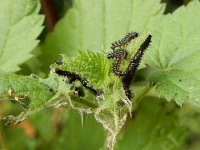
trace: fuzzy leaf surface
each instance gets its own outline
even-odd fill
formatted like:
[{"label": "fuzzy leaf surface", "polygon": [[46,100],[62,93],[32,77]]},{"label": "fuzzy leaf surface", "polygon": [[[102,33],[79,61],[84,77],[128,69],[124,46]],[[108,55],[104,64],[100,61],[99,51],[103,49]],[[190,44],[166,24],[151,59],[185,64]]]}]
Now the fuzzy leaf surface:
[{"label": "fuzzy leaf surface", "polygon": [[0,73],[0,96],[1,100],[15,100],[19,102],[20,103],[22,103],[30,110],[34,109],[40,106],[49,100],[54,96],[54,93],[51,91],[50,90],[47,85],[44,84],[39,82],[39,81],[30,77],[22,76],[10,73]]},{"label": "fuzzy leaf surface", "polygon": [[1,0],[0,3],[0,23],[1,21],[0,28],[0,70],[5,71],[12,71],[12,72],[20,70],[19,65],[26,61],[27,60],[32,56],[30,52],[31,52],[34,47],[38,44],[38,40],[36,40],[37,36],[41,33],[42,29],[42,25],[44,18],[42,15],[39,15],[40,5],[40,1],[38,0],[7,0],[5,1]]},{"label": "fuzzy leaf surface", "polygon": [[88,80],[90,85],[94,86],[97,88],[101,87],[107,83],[108,83],[109,79],[109,75],[108,77],[110,67],[111,65],[110,63],[104,54],[100,53],[96,53],[91,51],[87,51],[85,52],[79,52],[79,55],[75,56],[77,57],[70,58],[65,55],[62,55],[64,64],[60,66],[59,65],[55,65],[59,68],[63,70],[69,71],[80,75]]}]

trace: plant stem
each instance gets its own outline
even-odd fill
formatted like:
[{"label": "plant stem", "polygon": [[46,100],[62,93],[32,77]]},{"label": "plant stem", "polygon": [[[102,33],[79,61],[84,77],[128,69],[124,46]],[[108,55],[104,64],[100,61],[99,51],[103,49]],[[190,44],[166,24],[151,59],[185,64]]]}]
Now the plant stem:
[{"label": "plant stem", "polygon": [[[134,109],[138,106],[137,105],[144,96],[151,90],[154,85],[154,84],[151,83],[149,84],[144,88],[142,92],[135,96],[132,101],[132,110],[136,110]],[[94,109],[98,108],[98,105],[95,104],[86,100],[82,99],[79,99],[81,98],[77,96],[72,93],[69,93],[69,95],[72,101],[76,102],[91,108]]]},{"label": "plant stem", "polygon": [[142,92],[135,96],[132,101],[132,110],[135,110],[138,104],[147,93],[151,90],[154,85],[151,83],[145,87]]},{"label": "plant stem", "polygon": [[45,15],[46,20],[48,28],[52,31],[55,25],[57,20],[56,15],[55,9],[53,4],[52,1],[48,0],[41,0],[42,8],[42,10]]}]

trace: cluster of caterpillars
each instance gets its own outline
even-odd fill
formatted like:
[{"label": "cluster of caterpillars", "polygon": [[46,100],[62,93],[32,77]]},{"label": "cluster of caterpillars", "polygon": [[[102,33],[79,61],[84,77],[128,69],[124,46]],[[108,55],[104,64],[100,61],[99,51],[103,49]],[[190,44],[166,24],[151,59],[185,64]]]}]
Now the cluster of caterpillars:
[{"label": "cluster of caterpillars", "polygon": [[[113,73],[117,76],[118,76],[122,77],[123,89],[124,87],[125,94],[130,101],[131,97],[130,85],[134,75],[139,65],[144,52],[149,45],[149,44],[151,41],[151,35],[148,35],[148,36],[137,51],[135,55],[131,58],[130,62],[126,71],[120,71],[120,64],[123,59],[127,59],[128,53],[124,47],[132,40],[138,37],[139,34],[135,32],[132,32],[128,34],[122,39],[113,43],[112,42],[111,49],[114,51],[110,53],[107,56],[108,59],[115,59],[114,63],[113,64]],[[83,77],[82,76],[72,72],[64,70],[58,69],[60,68],[55,68],[55,73],[61,76],[66,77],[69,79],[69,83],[72,83],[78,80],[84,88],[85,88],[90,92],[96,96],[100,95],[103,93],[100,89],[96,89],[88,85],[88,80]],[[56,63],[57,65],[61,65],[64,63],[60,61],[57,61]]]},{"label": "cluster of caterpillars", "polygon": [[130,101],[131,97],[130,85],[134,75],[140,63],[140,62],[145,50],[146,50],[149,45],[151,41],[151,35],[148,35],[144,42],[142,43],[140,47],[135,54],[131,59],[127,69],[126,71],[120,71],[120,64],[123,59],[127,59],[128,54],[125,48],[124,47],[132,40],[133,40],[138,37],[139,34],[135,32],[132,32],[128,34],[122,39],[113,43],[112,44],[111,49],[114,51],[110,53],[107,56],[108,59],[115,59],[114,63],[113,64],[113,73],[117,76],[118,76],[122,77],[122,81],[124,90],[126,96]]}]

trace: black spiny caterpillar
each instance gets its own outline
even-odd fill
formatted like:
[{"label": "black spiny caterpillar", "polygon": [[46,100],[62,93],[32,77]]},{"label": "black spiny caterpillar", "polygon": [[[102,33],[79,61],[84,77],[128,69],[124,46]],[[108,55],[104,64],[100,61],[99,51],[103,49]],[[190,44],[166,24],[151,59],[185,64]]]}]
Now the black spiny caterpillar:
[{"label": "black spiny caterpillar", "polygon": [[119,71],[120,66],[119,66],[122,59],[127,59],[127,55],[128,55],[125,49],[117,49],[119,50],[115,50],[114,52],[109,53],[107,57],[108,59],[115,58],[115,62],[113,64],[113,71],[115,74],[115,75],[119,76],[123,76],[127,73],[125,72]]},{"label": "black spiny caterpillar", "polygon": [[138,33],[134,32],[131,32],[127,34],[124,38],[113,43],[112,44],[111,48],[114,52],[115,48],[123,46],[130,42],[131,40],[137,38],[138,37]]},{"label": "black spiny caterpillar", "polygon": [[116,76],[126,76],[124,75],[128,73],[126,71],[122,71],[118,70],[120,69],[120,64],[122,60],[123,59],[127,59],[127,56],[128,54],[125,49],[120,48],[116,50],[114,50],[118,47],[124,46],[130,42],[132,40],[138,37],[138,33],[134,32],[131,32],[129,33],[122,39],[113,43],[112,44],[111,49],[113,49],[113,52],[109,53],[107,57],[108,59],[115,58],[115,62],[113,64],[113,71]]},{"label": "black spiny caterpillar", "polygon": [[142,57],[145,51],[149,45],[151,41],[151,37],[153,36],[149,35],[148,36],[137,51],[136,53],[131,60],[128,66],[127,72],[125,76],[124,76],[122,80],[123,84],[124,92],[125,90],[125,94],[129,100],[130,98],[131,100],[131,96],[130,85],[134,75],[140,63]]},{"label": "black spiny caterpillar", "polygon": [[90,92],[96,96],[100,95],[101,93],[102,95],[102,91],[97,89],[97,90],[92,87],[88,86],[88,81],[84,78],[77,74],[69,71],[65,71],[57,68],[55,69],[55,73],[61,76],[68,77],[69,79],[69,83],[71,83],[77,80],[80,81],[80,82],[82,85],[84,87]]},{"label": "black spiny caterpillar", "polygon": [[136,53],[131,60],[128,67],[128,74],[133,74],[134,76],[135,70],[136,72],[138,66],[139,66],[141,59],[145,51],[148,47],[151,41],[151,37],[153,36],[149,35],[148,36],[137,51]]},{"label": "black spiny caterpillar", "polygon": [[125,49],[119,49],[115,50],[115,51],[108,54],[107,57],[109,59],[113,58],[117,58],[126,59],[128,54],[127,53]]},{"label": "black spiny caterpillar", "polygon": [[120,65],[119,67],[121,60],[120,58],[116,58],[114,63],[113,64],[113,71],[115,75],[120,76],[124,76],[128,73],[125,71],[123,72],[119,70]]}]

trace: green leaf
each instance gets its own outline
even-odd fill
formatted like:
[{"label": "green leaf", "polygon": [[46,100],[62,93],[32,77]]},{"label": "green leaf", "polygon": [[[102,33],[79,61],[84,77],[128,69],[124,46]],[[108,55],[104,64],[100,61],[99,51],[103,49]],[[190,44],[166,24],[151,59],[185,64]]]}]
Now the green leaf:
[{"label": "green leaf", "polygon": [[70,58],[66,55],[62,55],[64,64],[62,65],[52,65],[64,70],[66,70],[77,74],[80,75],[88,80],[90,85],[95,87],[96,88],[103,87],[101,86],[107,85],[107,84],[109,80],[109,75],[108,77],[110,67],[111,65],[106,56],[101,53],[95,53],[91,51],[86,51],[88,52],[80,52],[78,53],[80,54],[75,57]]},{"label": "green leaf", "polygon": [[32,57],[31,53],[30,53],[33,48],[38,44],[38,40],[36,40],[37,36],[39,35],[42,30],[42,25],[44,18],[43,16],[38,14],[40,9],[40,4],[39,0],[8,0],[6,1],[0,0],[0,23],[1,21],[0,28],[0,70],[5,71],[12,71],[12,72],[20,70],[19,65],[23,63],[27,60]]},{"label": "green leaf", "polygon": [[192,1],[187,7],[183,6],[177,10],[171,15],[165,18],[153,33],[153,37],[151,46],[147,53],[146,62],[150,67],[150,70],[154,70],[150,78],[157,82],[156,90],[159,94],[164,96],[168,101],[175,99],[176,103],[180,105],[186,100],[187,100],[194,105],[200,106],[200,68],[199,66],[200,48],[199,40],[200,36],[200,32],[199,28],[200,24],[200,1]]},{"label": "green leaf", "polygon": [[177,111],[178,111],[176,105],[173,103],[166,103],[168,104],[163,103],[164,105],[165,106],[161,105],[160,100],[162,99],[150,98],[150,97],[143,100],[139,107],[139,109],[135,116],[129,120],[129,121],[125,127],[124,131],[119,138],[118,147],[117,149],[122,150],[128,149],[141,150],[176,150],[180,148],[184,142],[187,131],[185,127],[181,126],[180,122],[181,118],[179,118]]},{"label": "green leaf", "polygon": [[1,100],[13,100],[17,101],[30,110],[32,110],[39,107],[43,104],[45,103],[53,97],[55,93],[51,91],[48,86],[42,83],[41,83],[37,80],[30,77],[22,76],[10,73],[0,73],[0,96]]},{"label": "green leaf", "polygon": [[33,52],[31,52],[34,57],[32,57],[24,63],[21,65],[20,66],[21,70],[17,72],[17,74],[30,75],[32,73],[34,73],[42,77],[45,76],[43,72],[42,72],[40,68],[41,64],[41,63],[38,58],[38,57],[41,53],[41,44],[39,44],[31,51]]},{"label": "green leaf", "polygon": [[[126,2],[123,0],[92,0],[88,1],[80,0],[73,0],[73,7],[69,10],[67,12],[64,18],[58,22],[56,26],[54,31],[48,35],[43,45],[43,55],[39,58],[46,64],[43,66],[43,70],[47,70],[49,65],[54,61],[59,53],[65,53],[70,56],[75,54],[77,50],[88,50],[99,51],[103,49],[103,51],[107,51],[110,49],[111,43],[119,39],[131,31],[142,32],[146,32],[151,30],[160,20],[163,15],[164,9],[164,5],[160,4],[160,0],[153,0],[149,1],[145,0],[126,0]],[[48,60],[43,58],[48,57]]]}]

